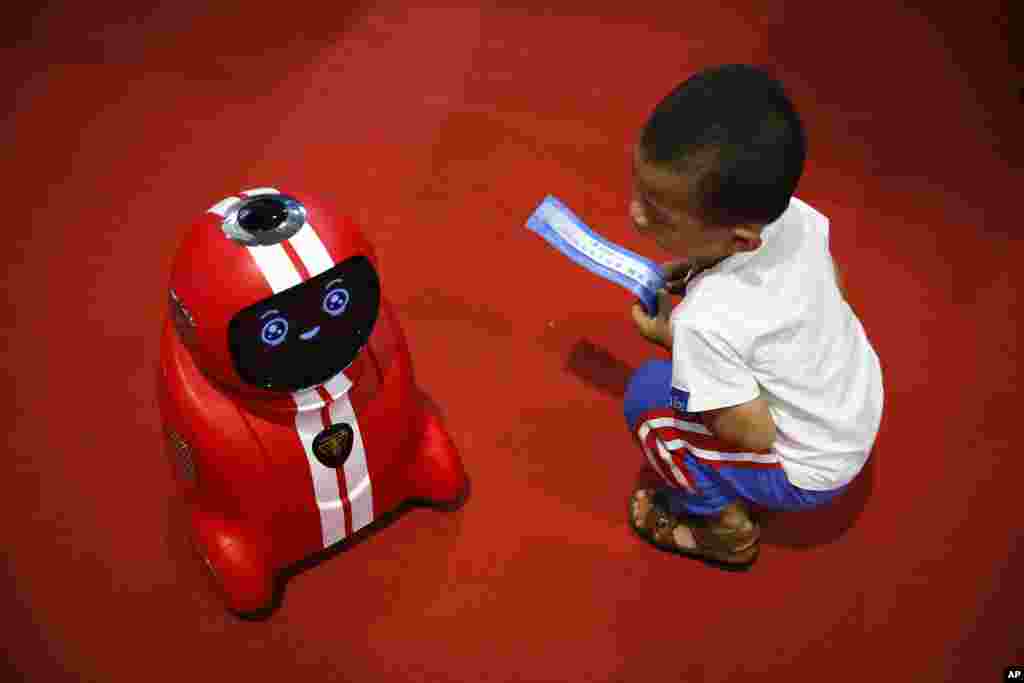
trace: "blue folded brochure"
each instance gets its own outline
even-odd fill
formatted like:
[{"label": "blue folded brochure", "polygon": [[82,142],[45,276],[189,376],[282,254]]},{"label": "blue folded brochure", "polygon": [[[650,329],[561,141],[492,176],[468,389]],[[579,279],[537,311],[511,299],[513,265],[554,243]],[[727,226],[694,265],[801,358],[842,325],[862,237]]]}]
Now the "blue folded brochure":
[{"label": "blue folded brochure", "polygon": [[584,268],[633,292],[640,300],[648,314],[654,316],[657,310],[657,289],[665,287],[665,281],[657,264],[603,238],[592,230],[558,199],[549,194],[528,219],[526,227],[541,236],[555,248]]}]

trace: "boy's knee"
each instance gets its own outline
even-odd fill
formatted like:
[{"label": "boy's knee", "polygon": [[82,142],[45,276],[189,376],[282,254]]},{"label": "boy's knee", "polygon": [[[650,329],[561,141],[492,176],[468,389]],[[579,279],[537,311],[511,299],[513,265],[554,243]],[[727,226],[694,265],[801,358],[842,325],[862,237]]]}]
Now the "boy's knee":
[{"label": "boy's knee", "polygon": [[628,425],[632,429],[642,412],[666,405],[671,377],[671,362],[666,360],[652,360],[641,365],[633,374],[627,386],[624,401],[624,413]]},{"label": "boy's knee", "polygon": [[666,389],[671,377],[671,362],[663,360],[651,360],[643,364],[634,372],[629,381],[626,393],[627,398],[638,393],[650,393],[644,389],[665,385]]}]

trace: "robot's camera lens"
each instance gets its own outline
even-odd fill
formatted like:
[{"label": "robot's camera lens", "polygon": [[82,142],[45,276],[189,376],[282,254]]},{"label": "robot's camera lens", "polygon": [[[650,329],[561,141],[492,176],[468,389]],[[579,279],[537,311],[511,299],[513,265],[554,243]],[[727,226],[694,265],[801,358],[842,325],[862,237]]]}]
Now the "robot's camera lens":
[{"label": "robot's camera lens", "polygon": [[237,218],[239,224],[246,230],[250,232],[266,231],[276,229],[288,219],[288,208],[284,201],[278,198],[270,197],[254,199],[239,210]]}]

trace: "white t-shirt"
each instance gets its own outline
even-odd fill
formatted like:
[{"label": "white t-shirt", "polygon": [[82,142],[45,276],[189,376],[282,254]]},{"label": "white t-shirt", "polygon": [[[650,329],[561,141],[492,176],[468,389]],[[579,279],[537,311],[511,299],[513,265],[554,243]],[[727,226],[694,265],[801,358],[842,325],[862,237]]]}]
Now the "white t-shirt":
[{"label": "white t-shirt", "polygon": [[828,242],[829,219],[794,196],[785,214],[762,230],[762,245],[754,251],[735,254],[690,280],[684,300],[673,311],[672,385],[674,398],[688,399],[687,412],[700,412],[746,403],[763,394],[778,429],[774,449],[790,482],[803,489],[819,491],[836,489],[851,481],[866,463],[880,426],[883,403],[883,386],[880,362],[861,323],[838,289]]}]

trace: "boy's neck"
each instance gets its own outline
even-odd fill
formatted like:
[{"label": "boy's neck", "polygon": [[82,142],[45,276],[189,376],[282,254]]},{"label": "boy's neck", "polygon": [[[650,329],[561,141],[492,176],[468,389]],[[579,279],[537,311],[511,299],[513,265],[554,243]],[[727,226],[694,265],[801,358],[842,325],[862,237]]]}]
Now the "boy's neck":
[{"label": "boy's neck", "polygon": [[694,276],[698,273],[711,268],[717,265],[729,257],[728,255],[723,257],[704,259],[697,259],[693,261],[691,277]]},{"label": "boy's neck", "polygon": [[684,283],[687,283],[700,273],[715,266],[725,260],[728,256],[715,259],[697,259],[692,262],[689,270],[684,277]]}]

